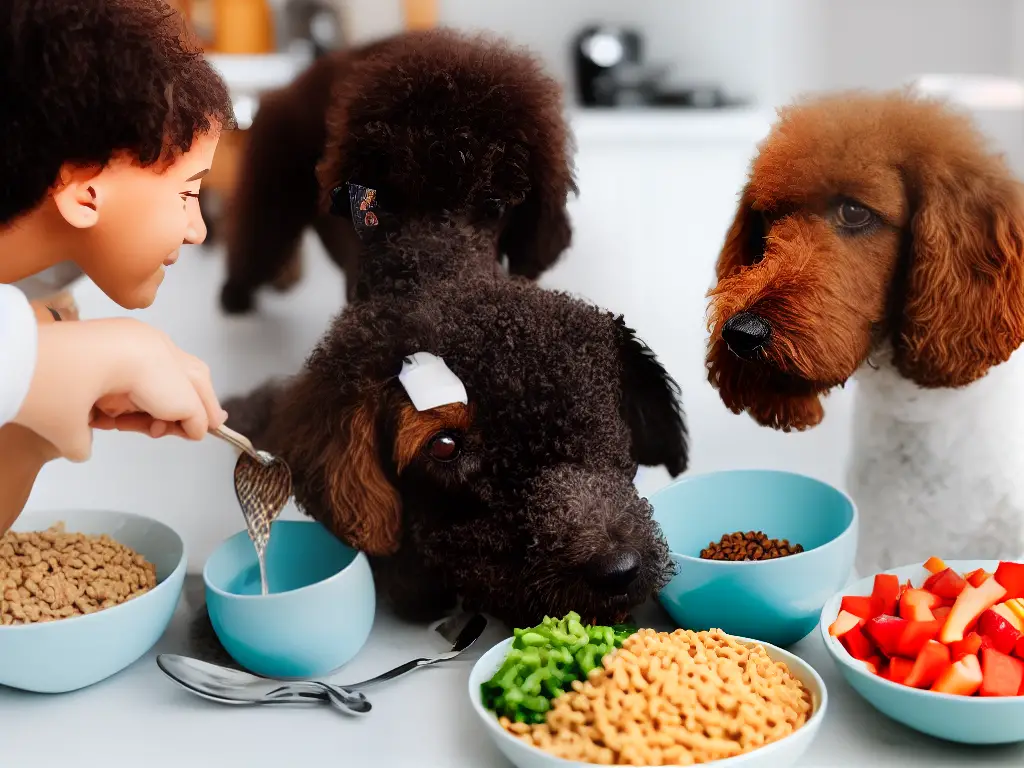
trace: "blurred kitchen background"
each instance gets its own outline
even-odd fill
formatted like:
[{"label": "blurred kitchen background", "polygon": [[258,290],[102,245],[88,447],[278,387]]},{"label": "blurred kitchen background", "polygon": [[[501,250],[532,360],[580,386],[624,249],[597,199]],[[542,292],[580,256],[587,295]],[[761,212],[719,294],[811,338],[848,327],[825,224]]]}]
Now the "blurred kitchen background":
[{"label": "blurred kitchen background", "polygon": [[[217,235],[218,218],[231,193],[237,156],[262,92],[289,82],[313,57],[406,29],[442,25],[495,32],[534,50],[565,86],[566,102],[577,144],[576,166],[581,195],[570,203],[575,230],[573,247],[541,283],[575,292],[624,315],[658,354],[681,385],[692,441],[692,473],[737,466],[779,467],[805,472],[842,486],[848,449],[852,385],[829,396],[824,424],[804,434],[784,434],[757,427],[748,417],[729,414],[705,379],[704,364],[706,290],[752,154],[774,118],[774,109],[801,93],[826,89],[912,87],[949,98],[969,109],[1020,173],[1024,161],[1024,46],[1024,0],[393,0],[175,0],[232,88],[241,129],[222,140],[212,175],[204,182],[203,205],[213,237],[208,247],[189,247],[168,274],[156,306],[135,315],[166,330],[179,345],[209,362],[221,397],[251,389],[268,377],[295,372],[344,299],[342,277],[311,237],[304,252],[305,278],[291,293],[262,293],[256,314],[226,319],[216,304],[224,265]],[[192,567],[199,567],[216,543],[242,526],[232,488],[233,451],[221,442],[152,441],[135,435],[97,434],[93,458],[86,466],[57,462],[44,470],[29,503],[32,508],[103,507],[146,512],[176,525],[189,543]],[[85,280],[74,288],[84,317],[124,314]],[[638,476],[641,489],[649,492],[669,480],[660,470]],[[632,227],[623,227],[622,210],[635,211]]]}]

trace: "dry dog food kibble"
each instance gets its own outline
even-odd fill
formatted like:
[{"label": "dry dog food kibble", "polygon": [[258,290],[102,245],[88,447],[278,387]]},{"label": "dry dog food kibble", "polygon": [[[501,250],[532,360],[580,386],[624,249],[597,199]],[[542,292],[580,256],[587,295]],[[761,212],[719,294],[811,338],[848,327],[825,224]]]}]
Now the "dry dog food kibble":
[{"label": "dry dog food kibble", "polygon": [[760,645],[749,648],[719,630],[700,632],[681,630],[669,633],[643,629],[628,638],[620,649],[605,657],[603,667],[592,671],[586,682],[574,681],[572,690],[555,699],[544,724],[526,725],[501,718],[502,726],[526,742],[564,759],[607,765],[691,765],[739,755],[783,738],[804,725],[812,711],[811,696],[801,682],[792,676],[785,664],[771,660]]},{"label": "dry dog food kibble", "polygon": [[0,537],[0,625],[18,625],[49,621],[87,614],[116,605],[143,594],[156,586],[156,568],[134,551],[106,536],[93,536],[67,532],[62,523],[42,532],[21,533],[9,532]]},{"label": "dry dog food kibble", "polygon": [[700,554],[700,559],[739,561],[747,561],[773,559],[803,552],[803,547],[799,544],[792,545],[787,539],[770,539],[761,531],[739,532],[724,535],[718,542],[711,542]]}]

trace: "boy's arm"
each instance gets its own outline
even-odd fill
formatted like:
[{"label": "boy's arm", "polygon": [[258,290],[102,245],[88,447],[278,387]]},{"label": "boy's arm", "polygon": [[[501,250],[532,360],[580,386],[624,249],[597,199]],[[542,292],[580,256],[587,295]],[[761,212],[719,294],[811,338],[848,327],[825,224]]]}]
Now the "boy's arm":
[{"label": "boy's arm", "polygon": [[[18,424],[8,423],[0,426],[0,536],[8,530],[23,510],[41,468],[49,461],[60,456],[54,446],[31,430]],[[0,294],[0,302],[9,302],[0,307],[0,314],[14,318],[13,323],[22,323],[17,297]],[[55,322],[55,318],[43,301],[30,302],[31,316],[34,323]],[[16,329],[13,325],[8,325],[3,333],[7,341]],[[6,348],[13,362],[15,358],[11,348]],[[0,285],[0,291],[13,290],[8,286]],[[32,328],[33,339],[37,329]],[[34,350],[31,358],[34,365]],[[5,403],[5,408],[13,407]],[[19,403],[13,406],[16,411]],[[28,374],[31,378],[31,367]]]},{"label": "boy's arm", "polygon": [[39,472],[46,463],[60,455],[51,444],[31,430],[13,422],[0,427],[0,536],[8,530],[24,509]]}]

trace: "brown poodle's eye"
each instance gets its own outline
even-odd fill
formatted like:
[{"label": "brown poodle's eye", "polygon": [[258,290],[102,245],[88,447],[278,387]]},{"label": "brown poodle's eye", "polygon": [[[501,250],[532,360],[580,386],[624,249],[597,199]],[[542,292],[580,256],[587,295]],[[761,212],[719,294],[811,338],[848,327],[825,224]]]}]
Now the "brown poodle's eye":
[{"label": "brown poodle's eye", "polygon": [[843,227],[849,229],[859,229],[868,225],[874,220],[874,215],[871,210],[853,201],[843,201],[838,206],[836,212],[836,216],[838,224]]},{"label": "brown poodle's eye", "polygon": [[462,443],[461,436],[456,433],[446,431],[435,434],[430,440],[426,447],[427,454],[431,459],[441,462],[449,462],[455,460],[461,455],[462,447]]}]

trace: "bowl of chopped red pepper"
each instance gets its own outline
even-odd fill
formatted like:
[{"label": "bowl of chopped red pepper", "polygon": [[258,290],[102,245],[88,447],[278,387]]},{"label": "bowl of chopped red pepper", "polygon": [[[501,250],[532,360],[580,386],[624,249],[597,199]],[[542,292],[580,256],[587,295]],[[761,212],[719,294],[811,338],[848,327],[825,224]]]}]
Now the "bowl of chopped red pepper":
[{"label": "bowl of chopped red pepper", "polygon": [[927,561],[876,574],[845,588],[824,605],[819,626],[827,648],[847,682],[869,703],[888,717],[920,732],[946,740],[971,744],[998,744],[1024,742],[1024,562],[988,560],[945,561],[934,556]]}]

